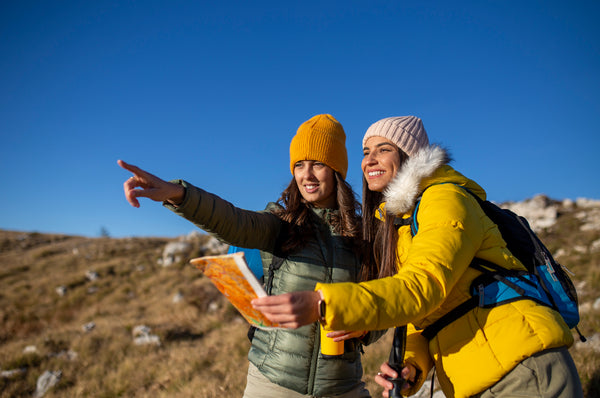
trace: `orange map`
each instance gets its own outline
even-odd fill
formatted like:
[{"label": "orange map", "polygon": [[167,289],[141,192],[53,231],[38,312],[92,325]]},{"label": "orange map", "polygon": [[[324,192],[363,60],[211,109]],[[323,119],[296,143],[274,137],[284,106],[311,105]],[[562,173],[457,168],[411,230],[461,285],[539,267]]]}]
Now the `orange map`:
[{"label": "orange map", "polygon": [[209,256],[192,259],[190,262],[204,273],[218,289],[231,303],[250,324],[260,328],[278,327],[278,325],[267,319],[261,312],[254,309],[250,303],[253,298],[267,295],[259,282],[249,268],[245,260],[243,252],[236,253],[216,256]]}]

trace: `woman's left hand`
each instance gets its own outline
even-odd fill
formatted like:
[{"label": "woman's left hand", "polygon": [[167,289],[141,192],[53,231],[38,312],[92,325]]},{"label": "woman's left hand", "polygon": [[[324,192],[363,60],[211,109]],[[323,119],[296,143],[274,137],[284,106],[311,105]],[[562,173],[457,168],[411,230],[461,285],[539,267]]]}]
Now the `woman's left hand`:
[{"label": "woman's left hand", "polygon": [[406,381],[401,388],[402,394],[407,394],[409,390],[416,381],[417,374],[419,373],[414,365],[410,364],[406,364],[402,369],[400,374],[389,366],[389,362],[384,362],[380,367],[381,372],[378,373],[375,378],[375,382],[384,388],[382,395],[383,397],[388,398],[389,396],[389,391],[395,386],[387,379],[392,378],[397,378],[400,376]]},{"label": "woman's left hand", "polygon": [[328,334],[326,335],[331,338],[336,342],[347,340],[354,338],[360,338],[364,336],[367,332],[365,331],[334,331],[326,333]]},{"label": "woman's left hand", "polygon": [[319,319],[318,304],[321,297],[319,292],[315,291],[298,291],[279,295],[260,297],[251,301],[254,308],[260,311],[271,321],[277,323],[282,327],[294,329],[305,325],[313,323]]}]

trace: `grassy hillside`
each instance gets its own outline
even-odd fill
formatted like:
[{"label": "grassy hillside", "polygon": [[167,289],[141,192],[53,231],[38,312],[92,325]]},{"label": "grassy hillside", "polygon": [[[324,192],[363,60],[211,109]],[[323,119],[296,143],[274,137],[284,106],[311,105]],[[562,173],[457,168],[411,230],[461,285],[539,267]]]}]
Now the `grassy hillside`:
[{"label": "grassy hillside", "polygon": [[[249,344],[246,337],[247,325],[202,274],[190,266],[186,259],[170,267],[157,265],[164,246],[175,239],[149,238],[111,239],[4,231],[0,230],[0,368],[0,397],[33,396],[39,376],[46,371],[61,371],[62,378],[45,396],[52,397],[241,397],[245,382]],[[564,224],[545,235],[552,250],[567,248],[560,259],[576,273],[575,280],[579,285],[582,303],[597,299],[600,283],[600,263],[598,254],[589,250],[589,243],[599,239],[598,231],[580,232],[576,218],[562,217],[559,221]],[[598,353],[573,347],[572,352],[590,397],[599,394],[600,360]],[[380,396],[381,389],[371,381],[380,363],[387,358],[391,332],[382,341],[367,349],[364,357],[365,377],[374,396]],[[592,309],[584,314],[581,330],[589,337],[599,330],[598,311]],[[149,327],[149,334],[158,336],[160,344],[135,345],[134,334],[141,325]],[[191,257],[207,254],[203,250],[207,236],[197,237]],[[579,249],[587,244],[588,250]]]}]

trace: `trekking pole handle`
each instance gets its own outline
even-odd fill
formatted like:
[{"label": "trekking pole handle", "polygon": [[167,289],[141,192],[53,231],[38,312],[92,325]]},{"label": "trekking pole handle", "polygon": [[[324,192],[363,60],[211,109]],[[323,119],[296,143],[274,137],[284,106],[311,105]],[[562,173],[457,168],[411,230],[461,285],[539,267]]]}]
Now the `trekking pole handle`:
[{"label": "trekking pole handle", "polygon": [[[395,378],[391,378],[387,379],[388,381],[392,382],[394,386],[393,387],[389,392],[389,398],[402,398],[402,396],[400,392],[405,381],[405,379],[399,376],[399,377]],[[400,373],[399,369],[398,371],[397,369],[398,373]]]},{"label": "trekking pole handle", "polygon": [[392,382],[393,387],[389,392],[389,398],[401,398],[402,396],[400,392],[404,384],[405,379],[401,377],[401,372],[403,367],[406,342],[406,326],[395,327],[394,334],[394,338],[391,349],[388,364],[391,368],[397,372],[398,377],[394,378],[387,378],[388,381]]}]

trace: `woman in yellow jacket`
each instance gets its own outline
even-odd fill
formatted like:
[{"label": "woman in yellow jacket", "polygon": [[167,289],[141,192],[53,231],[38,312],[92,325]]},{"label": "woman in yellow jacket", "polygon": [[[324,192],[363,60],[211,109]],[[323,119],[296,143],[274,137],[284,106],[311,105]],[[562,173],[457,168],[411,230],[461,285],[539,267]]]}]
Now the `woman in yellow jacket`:
[{"label": "woman in yellow jacket", "polygon": [[[573,336],[560,315],[550,308],[525,299],[489,308],[475,308],[442,329],[429,342],[420,331],[469,298],[470,284],[480,273],[468,265],[475,256],[509,269],[525,269],[519,260],[510,253],[495,224],[490,220],[467,190],[483,199],[487,196],[481,187],[449,166],[450,158],[444,149],[430,144],[421,120],[413,116],[384,118],[370,126],[363,139],[363,211],[366,239],[374,244],[376,274],[382,278],[361,283],[317,284],[314,292],[301,292],[258,299],[253,304],[273,320],[292,328],[320,319],[327,328],[333,330],[380,330],[408,324],[408,334],[404,368],[400,374],[411,382],[404,385],[402,393],[408,396],[418,391],[430,369],[435,365],[444,394],[448,397],[582,397],[583,393],[575,365],[567,349],[573,342]],[[385,388],[384,397],[392,385],[386,378],[399,376],[386,363],[375,380]],[[417,218],[419,229],[414,238],[409,226],[402,223],[412,215],[416,201],[422,193]]]}]

